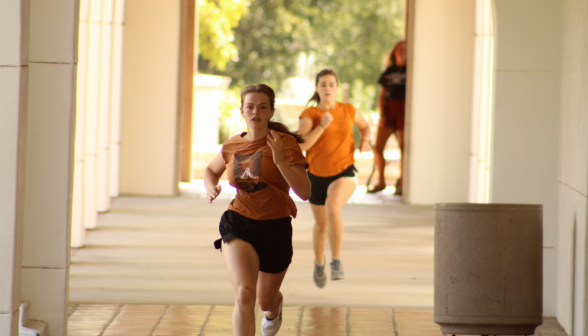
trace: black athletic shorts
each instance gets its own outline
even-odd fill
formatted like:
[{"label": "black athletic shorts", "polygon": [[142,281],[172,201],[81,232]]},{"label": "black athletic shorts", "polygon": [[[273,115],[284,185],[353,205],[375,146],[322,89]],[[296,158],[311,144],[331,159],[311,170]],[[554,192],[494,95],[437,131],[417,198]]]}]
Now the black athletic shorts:
[{"label": "black athletic shorts", "polygon": [[[219,225],[219,229],[222,239],[225,243],[233,238],[239,238],[252,245],[259,257],[260,263],[259,270],[266,273],[280,273],[287,269],[291,263],[293,254],[291,217],[285,217],[276,219],[264,220],[259,220],[251,219],[231,210],[227,210],[223,214]],[[214,244],[217,249],[221,249],[221,240],[219,239]]]},{"label": "black athletic shorts", "polygon": [[316,205],[325,205],[326,200],[327,196],[327,191],[330,184],[336,180],[342,177],[355,177],[357,170],[353,164],[340,173],[336,175],[328,177],[323,177],[314,175],[307,171],[308,177],[311,183],[311,195],[309,199],[309,203]]}]

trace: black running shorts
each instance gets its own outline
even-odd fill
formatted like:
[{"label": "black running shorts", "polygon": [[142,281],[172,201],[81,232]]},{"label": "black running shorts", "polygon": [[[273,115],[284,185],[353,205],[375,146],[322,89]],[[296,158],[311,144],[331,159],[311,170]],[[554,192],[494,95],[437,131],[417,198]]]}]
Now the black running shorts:
[{"label": "black running shorts", "polygon": [[[238,238],[252,245],[259,257],[260,263],[259,270],[266,273],[280,273],[287,269],[291,263],[293,254],[291,217],[287,217],[267,220],[259,220],[251,219],[231,210],[227,210],[223,214],[219,225],[219,229],[222,239],[225,243],[231,239]],[[215,243],[215,247],[220,248],[220,240]]]},{"label": "black running shorts", "polygon": [[314,175],[307,171],[308,177],[311,183],[311,195],[309,199],[309,203],[316,205],[325,205],[326,200],[327,196],[327,191],[330,184],[336,180],[342,177],[355,177],[357,170],[355,166],[351,165],[339,174],[333,176],[327,177],[323,177]]}]

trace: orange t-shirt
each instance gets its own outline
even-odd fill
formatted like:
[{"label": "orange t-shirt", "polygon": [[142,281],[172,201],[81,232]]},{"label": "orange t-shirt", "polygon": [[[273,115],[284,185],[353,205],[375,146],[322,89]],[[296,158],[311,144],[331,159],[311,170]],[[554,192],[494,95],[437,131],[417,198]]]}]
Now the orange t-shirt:
[{"label": "orange t-shirt", "polygon": [[[352,105],[338,102],[336,102],[335,108],[329,111],[333,115],[333,120],[329,127],[325,129],[323,133],[312,147],[307,150],[307,158],[310,165],[309,172],[316,176],[327,177],[336,175],[340,173],[355,162],[354,157],[354,151],[355,145],[353,137],[353,126],[356,110]],[[322,116],[328,111],[315,107],[309,107],[301,113],[300,118],[308,118],[312,120],[313,124],[313,129],[319,126]]]},{"label": "orange t-shirt", "polygon": [[[225,163],[230,184],[237,189],[237,194],[234,200],[229,204],[229,210],[233,210],[246,217],[258,220],[264,220],[280,218],[291,216],[296,217],[297,209],[289,194],[290,187],[273,161],[273,154],[271,149],[267,144],[266,138],[255,141],[250,141],[243,139],[244,133],[236,135],[225,141],[221,152]],[[294,137],[288,134],[277,132],[280,136],[283,144],[283,152],[285,160],[291,165],[303,164],[308,169],[308,163]]]}]

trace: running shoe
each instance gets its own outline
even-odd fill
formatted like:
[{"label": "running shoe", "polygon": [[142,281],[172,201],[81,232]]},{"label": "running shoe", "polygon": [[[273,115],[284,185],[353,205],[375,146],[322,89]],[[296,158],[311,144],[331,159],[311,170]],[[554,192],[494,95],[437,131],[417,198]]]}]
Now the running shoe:
[{"label": "running shoe", "polygon": [[262,320],[261,327],[263,336],[273,336],[277,334],[281,326],[282,322],[282,310],[283,298],[280,304],[279,312],[277,316],[273,319],[271,320],[266,317],[264,312],[264,316]]},{"label": "running shoe", "polygon": [[325,287],[326,283],[326,275],[324,271],[325,267],[325,256],[323,259],[323,265],[317,265],[315,261],[314,266],[314,268],[313,277],[315,285],[319,288],[321,288]]},{"label": "running shoe", "polygon": [[331,266],[331,280],[339,280],[344,279],[344,273],[343,269],[342,264],[339,258],[333,258],[330,264]]}]

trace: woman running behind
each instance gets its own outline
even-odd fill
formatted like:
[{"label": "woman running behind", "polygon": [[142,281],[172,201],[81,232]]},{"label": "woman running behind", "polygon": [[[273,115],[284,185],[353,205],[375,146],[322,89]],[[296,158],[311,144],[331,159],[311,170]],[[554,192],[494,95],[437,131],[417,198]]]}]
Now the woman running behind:
[{"label": "woman running behind", "polygon": [[344,273],[340,257],[343,235],[343,222],[341,216],[341,209],[351,196],[355,190],[357,183],[355,176],[357,170],[354,165],[354,153],[355,143],[353,137],[353,123],[357,126],[361,134],[361,138],[359,146],[360,151],[370,151],[369,143],[371,132],[367,123],[360,113],[356,113],[356,109],[352,105],[335,101],[335,97],[338,87],[338,77],[335,71],[330,69],[325,69],[317,74],[315,83],[316,90],[309,103],[314,102],[316,106],[310,107],[303,111],[300,117],[299,132],[304,138],[305,142],[300,144],[302,150],[306,150],[309,163],[308,176],[311,182],[311,195],[309,200],[315,221],[313,232],[313,244],[315,256],[313,278],[317,287],[322,288],[326,285],[326,275],[324,271],[326,258],[325,253],[327,238],[329,242],[331,254],[331,280],[339,280],[344,278]]},{"label": "woman running behind", "polygon": [[[298,143],[303,141],[302,137],[289,131],[285,125],[270,120],[275,110],[275,93],[268,85],[260,84],[245,87],[241,92],[241,114],[247,125],[247,131],[232,137],[225,142],[221,151],[206,168],[204,179],[209,202],[213,201],[221,191],[218,181],[226,169],[230,185],[237,187],[237,195],[221,218],[219,229],[223,242],[225,263],[235,292],[235,303],[232,322],[234,335],[255,335],[255,307],[256,299],[264,315],[261,325],[263,336],[274,336],[281,326],[283,298],[280,288],[292,258],[292,217],[296,217],[297,209],[289,194],[290,187],[303,200],[310,198],[310,183],[306,174],[307,162]],[[219,239],[215,244],[219,249],[222,243]]]},{"label": "woman running behind", "polygon": [[395,134],[398,144],[401,158],[400,167],[400,176],[396,183],[394,195],[402,195],[403,181],[404,142],[405,100],[406,72],[406,65],[407,61],[406,56],[406,42],[402,40],[394,45],[386,59],[386,69],[381,75],[378,82],[380,83],[381,87],[378,99],[378,107],[381,113],[380,121],[377,132],[376,143],[374,149],[374,157],[377,173],[378,171],[378,182],[373,188],[368,189],[368,193],[375,193],[386,189],[385,175],[385,164],[384,151],[386,143],[391,134]]}]

